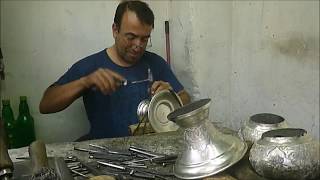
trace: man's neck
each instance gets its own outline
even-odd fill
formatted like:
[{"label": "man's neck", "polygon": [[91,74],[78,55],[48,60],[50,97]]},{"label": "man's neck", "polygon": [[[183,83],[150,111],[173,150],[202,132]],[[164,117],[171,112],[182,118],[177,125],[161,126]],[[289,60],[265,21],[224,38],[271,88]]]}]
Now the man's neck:
[{"label": "man's neck", "polygon": [[111,47],[106,49],[106,52],[110,58],[113,62],[114,63],[122,67],[129,67],[132,65],[127,63],[122,59],[122,58],[117,52],[115,45],[111,46]]}]

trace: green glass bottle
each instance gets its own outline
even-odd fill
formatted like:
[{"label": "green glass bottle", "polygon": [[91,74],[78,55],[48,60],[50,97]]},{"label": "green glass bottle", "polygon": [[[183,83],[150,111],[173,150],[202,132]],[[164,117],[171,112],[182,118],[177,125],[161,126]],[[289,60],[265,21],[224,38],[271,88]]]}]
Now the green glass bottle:
[{"label": "green glass bottle", "polygon": [[13,112],[10,104],[10,100],[6,99],[5,99],[3,100],[2,101],[2,119],[4,120],[4,124],[7,136],[8,144],[8,148],[18,148],[18,138],[16,132],[16,123],[15,121]]},{"label": "green glass bottle", "polygon": [[33,118],[30,114],[29,109],[27,102],[27,97],[25,96],[20,96],[19,113],[18,117],[16,122],[17,126],[19,141],[19,145],[20,147],[29,146],[31,142],[33,142],[35,139],[34,122]]}]

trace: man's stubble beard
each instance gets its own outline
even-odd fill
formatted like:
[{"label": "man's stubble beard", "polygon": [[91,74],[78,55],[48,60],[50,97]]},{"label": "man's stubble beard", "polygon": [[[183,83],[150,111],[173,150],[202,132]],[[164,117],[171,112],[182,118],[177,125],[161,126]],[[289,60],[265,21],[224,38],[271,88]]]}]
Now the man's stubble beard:
[{"label": "man's stubble beard", "polygon": [[143,55],[145,51],[144,49],[143,53],[138,57],[139,58],[133,59],[128,56],[129,52],[127,52],[127,49],[122,50],[116,46],[116,50],[121,59],[121,60],[130,65],[135,65]]}]

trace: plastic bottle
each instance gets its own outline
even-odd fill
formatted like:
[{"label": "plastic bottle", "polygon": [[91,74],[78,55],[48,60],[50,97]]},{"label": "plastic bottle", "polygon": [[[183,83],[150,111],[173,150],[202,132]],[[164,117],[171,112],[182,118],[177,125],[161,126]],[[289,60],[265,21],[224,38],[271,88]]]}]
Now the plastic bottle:
[{"label": "plastic bottle", "polygon": [[19,113],[16,124],[17,124],[18,135],[19,139],[19,145],[20,147],[29,146],[35,139],[34,122],[33,118],[30,114],[29,109],[27,102],[27,97],[25,96],[20,96]]},{"label": "plastic bottle", "polygon": [[6,131],[7,136],[8,144],[7,143],[8,148],[18,148],[18,138],[16,132],[16,123],[15,121],[13,112],[10,104],[10,100],[6,99],[2,100],[2,102],[3,107],[2,108],[2,118],[4,122],[4,127]]}]

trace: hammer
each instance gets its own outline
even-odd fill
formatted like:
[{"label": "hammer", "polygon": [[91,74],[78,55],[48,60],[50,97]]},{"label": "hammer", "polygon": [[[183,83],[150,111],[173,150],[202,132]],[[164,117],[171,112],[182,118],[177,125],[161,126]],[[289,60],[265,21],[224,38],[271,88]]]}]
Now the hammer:
[{"label": "hammer", "polygon": [[7,138],[4,126],[4,123],[0,117],[0,179],[3,180],[8,180],[12,179],[13,171],[14,168],[13,163],[8,153],[7,144]]},{"label": "hammer", "polygon": [[47,157],[45,144],[42,141],[38,140],[33,142],[32,142],[29,147],[29,157],[31,158],[32,168],[32,175],[30,180],[60,180],[60,177],[59,177],[54,169],[49,167],[48,163],[48,159]]}]

